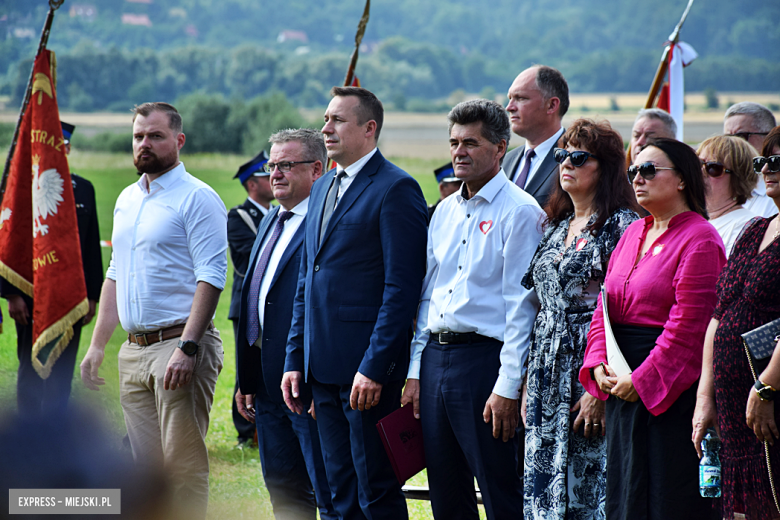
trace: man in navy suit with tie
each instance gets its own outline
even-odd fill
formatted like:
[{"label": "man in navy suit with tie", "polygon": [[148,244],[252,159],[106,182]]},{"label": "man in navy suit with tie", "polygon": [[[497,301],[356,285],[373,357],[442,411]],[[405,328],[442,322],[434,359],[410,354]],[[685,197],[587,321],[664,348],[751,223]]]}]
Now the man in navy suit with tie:
[{"label": "man in navy suit with tie", "polygon": [[510,180],[535,198],[539,205],[544,208],[551,193],[558,170],[558,165],[553,158],[555,145],[563,134],[562,119],[569,107],[568,85],[564,77],[558,70],[547,66],[537,65],[523,71],[514,81],[508,92],[508,103],[506,109],[509,114],[512,131],[519,136],[525,138],[526,144],[507,153],[503,162],[504,171]]},{"label": "man in navy suit with tie", "polygon": [[282,385],[287,406],[298,413],[304,413],[301,385],[304,380],[310,382],[333,503],[341,519],[402,520],[408,518],[405,500],[375,426],[378,420],[400,407],[400,398],[408,365],[412,321],[418,305],[426,261],[427,208],[418,182],[384,158],[376,147],[383,120],[383,105],[370,91],[357,87],[334,87],[322,130],[328,156],[339,164],[312,187],[311,214],[306,223],[304,246]]},{"label": "man in navy suit with tie", "polygon": [[[239,387],[235,401],[239,412],[248,420],[256,424],[263,475],[277,519],[315,519],[318,506],[321,519],[336,519],[327,482],[316,422],[305,414],[294,414],[285,405],[280,387],[296,289],[310,192],[313,182],[319,178],[327,161],[326,151],[321,136],[314,129],[282,130],[271,136],[270,158],[264,169],[269,172],[272,191],[280,206],[271,210],[260,223],[249,261],[241,293],[239,322],[237,336],[237,366]],[[309,388],[302,386],[301,391],[308,404],[311,400]]]}]

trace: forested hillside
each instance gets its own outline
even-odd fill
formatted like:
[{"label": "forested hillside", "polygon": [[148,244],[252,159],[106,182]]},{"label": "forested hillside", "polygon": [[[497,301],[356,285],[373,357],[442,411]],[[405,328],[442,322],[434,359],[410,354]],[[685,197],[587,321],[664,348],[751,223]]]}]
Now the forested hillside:
[{"label": "forested hillside", "polygon": [[[66,0],[55,21],[49,47],[58,53],[60,106],[75,110],[122,109],[139,99],[173,99],[194,92],[222,95],[226,98],[246,99],[273,91],[281,91],[297,106],[314,106],[326,103],[328,87],[342,82],[364,0]],[[576,92],[622,92],[647,90],[665,42],[685,7],[684,0],[374,0],[357,72],[364,84],[400,109],[425,109],[458,89],[473,92],[505,91],[518,70],[536,62],[560,67]],[[685,72],[688,90],[749,91],[777,91],[780,79],[780,2],[774,0],[696,0],[681,37],[695,47],[701,57]],[[44,0],[0,0],[0,78],[0,93],[20,99],[48,3]]]}]

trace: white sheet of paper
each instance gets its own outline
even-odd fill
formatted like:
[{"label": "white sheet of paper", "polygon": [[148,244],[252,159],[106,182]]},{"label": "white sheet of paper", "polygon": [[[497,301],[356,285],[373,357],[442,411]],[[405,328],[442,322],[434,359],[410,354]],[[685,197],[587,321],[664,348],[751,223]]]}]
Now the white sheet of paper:
[{"label": "white sheet of paper", "polygon": [[601,297],[605,335],[607,350],[607,363],[614,371],[618,377],[633,373],[626,361],[615,339],[612,329],[608,311],[608,300],[606,288],[602,286],[601,293]]}]

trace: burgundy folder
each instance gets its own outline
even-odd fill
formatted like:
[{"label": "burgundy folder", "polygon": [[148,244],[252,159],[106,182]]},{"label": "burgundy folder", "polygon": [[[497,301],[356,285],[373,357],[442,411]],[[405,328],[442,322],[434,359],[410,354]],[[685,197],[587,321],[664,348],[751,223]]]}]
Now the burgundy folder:
[{"label": "burgundy folder", "polygon": [[410,404],[399,409],[380,420],[376,425],[399,483],[403,485],[405,481],[418,473],[426,467],[421,422],[414,417],[413,406]]}]

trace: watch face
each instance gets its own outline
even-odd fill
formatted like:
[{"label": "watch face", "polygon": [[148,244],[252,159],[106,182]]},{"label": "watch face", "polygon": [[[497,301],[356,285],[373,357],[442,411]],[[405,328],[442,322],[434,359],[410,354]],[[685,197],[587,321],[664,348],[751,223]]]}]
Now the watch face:
[{"label": "watch face", "polygon": [[180,342],[179,347],[184,353],[191,356],[197,353],[198,348],[198,344],[193,341],[186,341],[184,342]]},{"label": "watch face", "polygon": [[775,392],[770,388],[766,387],[762,388],[758,391],[758,392],[760,396],[761,397],[766,400],[773,400]]}]

